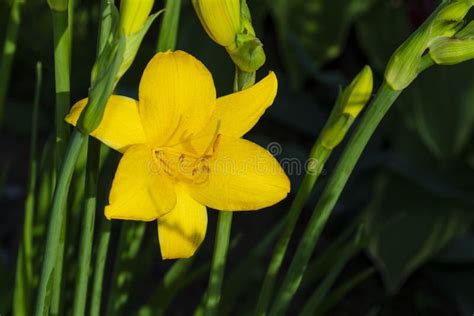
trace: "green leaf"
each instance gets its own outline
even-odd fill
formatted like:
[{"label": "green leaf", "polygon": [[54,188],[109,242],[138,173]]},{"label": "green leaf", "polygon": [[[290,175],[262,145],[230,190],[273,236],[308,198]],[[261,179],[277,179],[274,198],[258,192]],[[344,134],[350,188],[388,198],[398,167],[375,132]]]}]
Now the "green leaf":
[{"label": "green leaf", "polygon": [[474,88],[474,78],[472,74],[474,70],[474,61],[455,66],[445,67],[433,67],[411,85],[407,90],[403,99],[409,110],[408,115],[412,117],[415,127],[424,143],[438,159],[447,159],[460,154],[466,147],[471,138],[474,125]]},{"label": "green leaf", "polygon": [[443,199],[421,190],[418,186],[394,176],[384,176],[377,184],[378,191],[374,200],[366,212],[365,220],[369,241],[367,249],[382,276],[385,285],[389,293],[395,293],[412,273],[430,259],[450,241],[455,237],[465,232],[469,228],[469,223],[466,219],[465,210],[455,204],[451,200]]},{"label": "green leaf", "polygon": [[284,60],[293,76],[293,80],[301,72],[315,71],[323,64],[340,56],[352,24],[358,16],[370,8],[374,0],[293,0],[291,1],[280,1],[271,4],[278,31],[280,48],[283,53]]},{"label": "green leaf", "polygon": [[386,65],[392,54],[403,41],[407,38],[411,31],[409,27],[409,23],[405,7],[400,2],[394,1],[380,1],[357,20],[356,27],[356,33],[361,47],[369,59],[371,66],[382,74]]}]

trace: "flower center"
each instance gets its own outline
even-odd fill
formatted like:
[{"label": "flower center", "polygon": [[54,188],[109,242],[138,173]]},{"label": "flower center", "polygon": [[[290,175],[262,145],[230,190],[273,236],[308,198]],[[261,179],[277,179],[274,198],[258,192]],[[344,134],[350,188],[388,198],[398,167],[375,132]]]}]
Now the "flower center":
[{"label": "flower center", "polygon": [[178,181],[193,184],[202,184],[207,182],[211,170],[210,165],[210,159],[214,154],[219,141],[219,135],[217,134],[211,141],[208,147],[200,154],[196,154],[188,152],[182,149],[178,149],[175,147],[160,147],[153,150],[154,167],[157,172],[163,175],[169,176]]}]

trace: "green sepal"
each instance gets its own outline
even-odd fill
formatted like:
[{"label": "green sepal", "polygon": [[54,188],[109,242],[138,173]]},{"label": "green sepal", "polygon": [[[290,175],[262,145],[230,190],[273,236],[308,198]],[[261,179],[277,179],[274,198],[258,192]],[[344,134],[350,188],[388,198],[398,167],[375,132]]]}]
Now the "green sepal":
[{"label": "green sepal", "polygon": [[226,49],[234,63],[240,70],[249,73],[255,72],[266,62],[266,58],[261,41],[256,37],[254,29],[252,25],[251,15],[249,9],[245,0],[241,0],[241,11],[240,15],[241,23],[241,31],[236,35],[234,45],[225,48]]}]

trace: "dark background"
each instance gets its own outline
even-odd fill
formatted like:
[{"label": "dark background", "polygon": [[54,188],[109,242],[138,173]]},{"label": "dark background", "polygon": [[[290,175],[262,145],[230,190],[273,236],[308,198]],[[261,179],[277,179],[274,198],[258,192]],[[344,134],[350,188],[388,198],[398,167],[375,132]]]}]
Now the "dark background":
[{"label": "dark background", "polygon": [[[376,270],[333,306],[329,304],[326,315],[472,315],[474,311],[474,236],[472,230],[474,215],[474,145],[473,134],[474,112],[474,62],[448,67],[436,66],[422,74],[402,95],[384,119],[363,155],[330,219],[314,257],[315,261],[354,225],[360,226],[368,241],[363,250],[352,257],[336,282],[336,288],[374,265]],[[377,88],[383,79],[384,68],[391,54],[437,5],[435,0],[321,0],[262,1],[248,0],[257,33],[264,45],[268,61],[258,75],[260,79],[270,70],[276,71],[279,81],[279,92],[274,104],[247,137],[264,146],[277,141],[283,150],[277,159],[296,158],[304,162],[333,105],[340,87],[347,85],[366,63],[373,67]],[[45,1],[31,0],[25,6],[7,101],[6,120],[0,136],[0,313],[9,311],[18,244],[20,240],[28,175],[28,162],[35,66],[37,61],[43,62],[44,82],[41,93],[39,154],[42,158],[41,176],[50,158],[54,111],[54,78],[51,18]],[[247,270],[241,266],[255,245],[260,242],[284,216],[302,178],[301,174],[291,172],[292,195],[280,204],[262,211],[235,214],[225,285],[235,282],[244,290],[231,299],[232,290],[224,291],[224,305],[236,315],[245,315],[253,308],[273,245],[266,246]],[[183,0],[177,48],[188,51],[202,61],[212,71],[219,96],[232,92],[233,66],[224,50],[209,39],[202,29],[189,0]],[[72,75],[72,103],[87,95],[91,68],[94,61],[99,8],[97,1],[78,1],[74,24]],[[160,259],[155,224],[149,222],[140,252],[131,264],[136,267],[126,308],[132,314],[144,303],[157,301],[155,290],[167,268],[173,263]],[[207,284],[206,266],[212,255],[216,211],[210,210],[208,233],[193,265],[195,279],[170,302],[169,315],[189,315],[199,303]],[[159,17],[147,35],[133,66],[121,82],[117,93],[135,97],[141,72],[154,53],[160,22]],[[292,254],[320,193],[345,143],[336,150],[303,213],[290,246]],[[291,314],[297,313],[320,280],[310,266],[302,287],[292,304]],[[41,261],[41,246],[48,201],[40,198],[38,214],[35,220],[35,237],[38,241],[37,266]],[[118,158],[117,154],[111,153],[102,174],[101,192],[105,195]],[[0,43],[3,43],[8,14],[9,1],[0,1]],[[66,284],[73,284],[77,252],[71,250],[66,271]],[[114,222],[109,267],[113,266],[120,222]],[[71,242],[78,244],[79,208],[70,231]],[[323,276],[331,267],[323,264],[317,267]],[[106,289],[112,281],[110,272],[105,281]],[[156,1],[155,12],[163,7],[163,2]],[[66,289],[71,300],[74,292]],[[37,192],[40,197],[48,193]]]}]

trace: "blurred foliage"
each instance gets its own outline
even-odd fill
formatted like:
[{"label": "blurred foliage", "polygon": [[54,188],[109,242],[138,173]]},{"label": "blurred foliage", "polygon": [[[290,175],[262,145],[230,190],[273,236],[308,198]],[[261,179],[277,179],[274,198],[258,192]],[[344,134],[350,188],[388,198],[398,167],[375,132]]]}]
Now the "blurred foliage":
[{"label": "blurred foliage", "polygon": [[[474,218],[474,62],[452,67],[434,67],[419,77],[402,96],[376,132],[334,213],[317,256],[321,254],[362,211],[362,222],[368,241],[365,249],[370,261],[362,253],[352,259],[328,295],[333,310],[324,312],[329,315],[354,314],[354,306],[361,308],[360,316],[371,312],[375,315],[426,315],[433,311],[433,306],[448,306],[435,311],[440,315],[472,315],[474,299],[474,241],[472,229]],[[423,20],[437,3],[433,0],[286,0],[264,1],[248,0],[257,31],[265,46],[268,60],[260,76],[271,68],[278,73],[279,91],[276,102],[249,137],[263,145],[276,141],[284,146],[280,158],[305,158],[329,113],[340,86],[346,84],[366,63],[372,66],[380,83],[385,65],[393,51]],[[28,136],[33,90],[35,64],[38,59],[44,63],[45,76],[40,115],[42,158],[39,171],[38,211],[35,217],[35,256],[39,265],[54,171],[50,170],[52,153],[48,139],[52,128],[54,89],[51,21],[45,0],[28,0],[25,8],[7,106],[7,123],[1,135],[0,173],[8,172],[0,203],[7,215],[0,223],[0,293],[9,293],[3,289],[11,286],[16,248],[21,231],[22,195],[26,186],[26,173],[20,168],[6,167],[8,161],[15,161],[15,167],[27,165]],[[250,214],[237,214],[233,230],[234,242],[231,250],[224,297],[233,303],[238,300],[237,312],[244,315],[252,308],[268,258],[271,231],[289,206],[287,201],[271,210]],[[161,277],[171,265],[160,260],[156,239],[156,226],[152,224],[142,231],[144,243],[136,251],[145,254],[126,263],[126,282],[130,288],[120,309],[126,314],[146,303],[142,313],[148,313],[162,289],[169,285]],[[219,96],[232,90],[233,66],[224,51],[210,40],[202,29],[189,1],[184,1],[177,47],[192,53],[209,67],[216,83]],[[72,75],[72,102],[86,95],[95,54],[98,8],[97,1],[76,0]],[[191,281],[168,297],[158,300],[169,304],[174,314],[190,314],[202,298],[207,266],[212,247],[214,213],[210,212],[208,235],[198,255],[187,269],[196,274]],[[155,23],[146,36],[135,63],[118,88],[118,93],[137,97],[137,83],[148,60],[154,54],[159,24]],[[69,238],[77,240],[81,198],[79,194],[70,198],[74,211]],[[319,280],[303,286],[291,311],[299,311]],[[0,2],[0,43],[3,39],[9,0]],[[74,282],[76,250],[71,249],[67,256],[71,261],[67,282]],[[324,178],[304,213],[296,235],[298,239]],[[359,274],[365,276],[353,291],[341,291]],[[0,313],[7,314],[10,299],[0,294]],[[113,173],[108,172],[102,189],[104,196]],[[294,192],[301,179],[300,175],[291,174]],[[79,165],[75,179],[75,186],[84,181]],[[117,246],[119,235],[114,225],[112,248]],[[372,263],[379,275],[366,274]],[[111,251],[108,265],[112,266],[116,253]],[[250,269],[248,255],[258,259]],[[108,161],[104,166],[113,170],[116,162]],[[154,12],[162,8],[162,1],[156,1]],[[249,285],[250,292],[244,294],[242,284]],[[388,294],[381,292],[380,276]],[[104,286],[114,284],[109,275]],[[328,164],[328,173],[336,157]],[[12,194],[19,186],[21,194]]]}]

